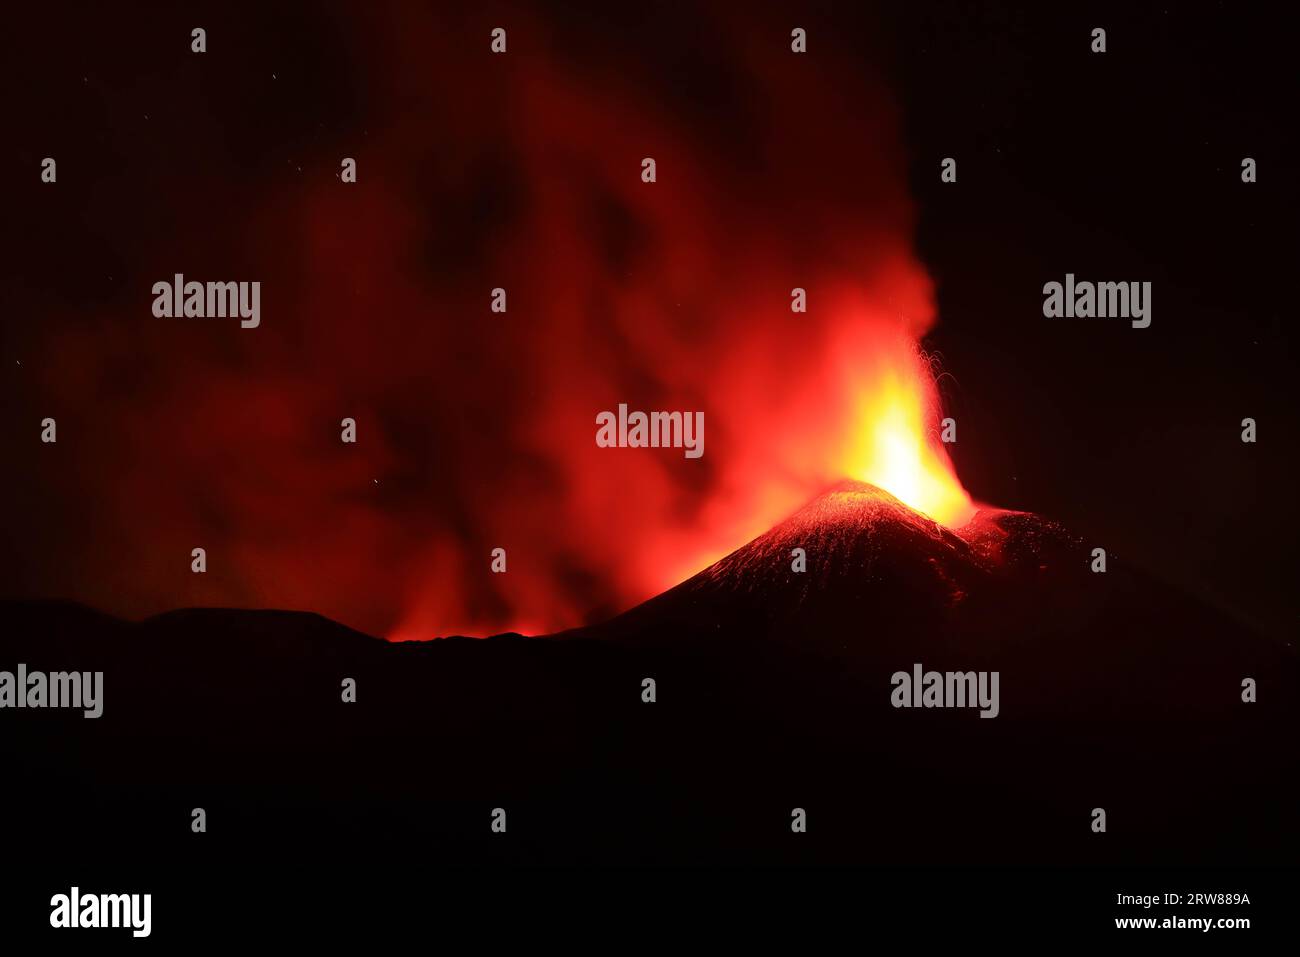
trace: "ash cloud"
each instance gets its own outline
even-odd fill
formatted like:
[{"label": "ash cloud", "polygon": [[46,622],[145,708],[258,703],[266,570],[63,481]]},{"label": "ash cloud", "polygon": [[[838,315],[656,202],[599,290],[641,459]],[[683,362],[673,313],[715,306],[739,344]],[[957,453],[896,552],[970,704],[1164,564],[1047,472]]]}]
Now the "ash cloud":
[{"label": "ash cloud", "polygon": [[[158,66],[160,76],[101,78],[97,106],[108,117],[154,100],[155,125],[123,148],[151,156],[147,178],[113,200],[116,165],[79,189],[106,238],[95,250],[74,204],[58,212],[78,246],[68,268],[84,273],[112,262],[113,283],[81,277],[40,321],[5,344],[30,370],[7,375],[20,422],[59,417],[59,445],[42,449],[11,422],[22,447],[5,563],[16,593],[76,598],[121,614],[142,615],[181,605],[254,605],[310,609],[376,634],[398,637],[555,630],[596,620],[655,594],[771,525],[832,480],[849,419],[850,382],[904,361],[933,318],[930,282],[911,252],[911,215],[895,111],[881,82],[816,29],[807,56],[790,53],[788,18],[757,13],[600,24],[524,12],[450,21],[407,9],[401,21],[351,8],[331,25],[310,26],[300,59],[287,61],[273,22],[225,39],[253,46],[239,72],[221,59]],[[261,327],[245,331],[222,321],[152,317],[149,287],[175,274],[262,282]],[[595,414],[624,402],[637,409],[702,410],[708,425],[707,455],[692,461],[673,449],[597,449]],[[488,34],[498,24],[509,29],[508,54],[489,55]],[[208,550],[210,572],[191,575],[187,555],[198,544]],[[344,186],[336,176],[343,156],[357,158],[358,183]],[[216,131],[210,153],[185,138],[194,128]],[[343,416],[357,419],[358,445],[338,441]],[[789,311],[792,288],[808,289],[808,313]],[[490,573],[489,552],[507,549],[508,573]],[[493,287],[507,289],[508,312],[488,310]],[[656,158],[658,183],[641,182],[641,159]],[[170,166],[159,158],[174,137],[186,142]]]}]

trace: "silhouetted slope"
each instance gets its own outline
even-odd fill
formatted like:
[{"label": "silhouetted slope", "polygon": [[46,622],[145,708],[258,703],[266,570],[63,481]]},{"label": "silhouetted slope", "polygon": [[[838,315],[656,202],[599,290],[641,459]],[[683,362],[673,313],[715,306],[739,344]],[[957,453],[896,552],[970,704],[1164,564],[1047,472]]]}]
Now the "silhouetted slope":
[{"label": "silhouetted slope", "polygon": [[[671,641],[683,630],[697,634],[721,633],[823,644],[825,638],[855,624],[875,636],[926,631],[940,633],[960,626],[969,602],[981,606],[1008,587],[1016,588],[1018,602],[1075,574],[1087,559],[1080,542],[1054,523],[1026,513],[982,509],[965,528],[953,531],[913,510],[888,493],[862,482],[844,482],[828,490],[772,529],[681,584],[603,625],[582,632],[628,640]],[[807,570],[795,571],[795,550],[802,550]]]}]

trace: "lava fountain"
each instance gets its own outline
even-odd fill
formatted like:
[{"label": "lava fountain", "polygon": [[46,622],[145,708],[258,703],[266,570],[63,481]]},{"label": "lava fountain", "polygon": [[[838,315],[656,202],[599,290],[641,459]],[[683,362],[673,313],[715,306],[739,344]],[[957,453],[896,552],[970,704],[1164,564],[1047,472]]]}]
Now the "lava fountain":
[{"label": "lava fountain", "polygon": [[909,363],[905,360],[897,367],[884,370],[873,381],[859,389],[852,402],[854,429],[843,458],[844,477],[866,482],[889,492],[902,502],[949,528],[965,525],[977,510],[957,477],[949,456],[936,441],[938,411],[937,390],[927,367],[918,352]]}]

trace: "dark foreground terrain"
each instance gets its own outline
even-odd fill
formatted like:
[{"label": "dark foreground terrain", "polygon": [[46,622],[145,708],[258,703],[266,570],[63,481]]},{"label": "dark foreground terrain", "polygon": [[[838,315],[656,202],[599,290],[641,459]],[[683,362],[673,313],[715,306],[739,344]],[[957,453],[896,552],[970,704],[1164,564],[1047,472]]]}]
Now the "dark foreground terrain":
[{"label": "dark foreground terrain", "polygon": [[[129,624],[67,602],[0,605],[0,669],[104,671],[104,716],[36,709],[0,711],[7,856],[75,875],[160,874],[209,864],[249,878],[285,859],[426,873],[454,864],[847,864],[910,868],[936,865],[1253,866],[1294,864],[1300,844],[1295,805],[1300,667],[1294,654],[1109,558],[1105,575],[1090,571],[1091,545],[1030,514],[983,512],[957,536],[870,487],[847,485],[830,492],[767,534],[677,588],[601,626],[540,639],[515,636],[388,644],[308,613],[191,609]],[[977,709],[892,708],[891,675],[920,663],[926,670],[999,671],[999,715],[984,720]],[[1242,679],[1257,680],[1258,702],[1242,703]],[[789,570],[794,547],[807,550],[807,572]],[[191,810],[206,810],[207,833],[191,832]],[[356,679],[357,703],[341,701],[342,679]],[[791,832],[792,809],[806,810],[807,833]],[[493,808],[506,810],[507,833],[492,833]],[[1092,831],[1093,808],[1106,809],[1106,833]],[[656,702],[642,701],[644,678],[656,681]]]}]

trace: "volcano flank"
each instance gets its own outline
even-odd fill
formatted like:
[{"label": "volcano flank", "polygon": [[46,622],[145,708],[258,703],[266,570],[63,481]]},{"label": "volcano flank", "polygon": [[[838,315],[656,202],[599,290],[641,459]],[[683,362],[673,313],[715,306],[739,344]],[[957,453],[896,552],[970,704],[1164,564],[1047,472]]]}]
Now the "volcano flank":
[{"label": "volcano flank", "polygon": [[[815,643],[827,633],[841,633],[845,624],[855,622],[874,636],[911,634],[928,629],[945,632],[969,626],[990,602],[1011,600],[1008,588],[1019,592],[1013,604],[1022,609],[1087,565],[1081,541],[1054,523],[1028,513],[982,508],[961,529],[949,529],[871,484],[846,480],[824,492],[772,529],[669,591],[593,630],[595,634],[651,642],[676,641],[672,636],[695,632],[777,640],[796,638]],[[1015,608],[1007,607],[1002,617],[1014,614]]]}]

